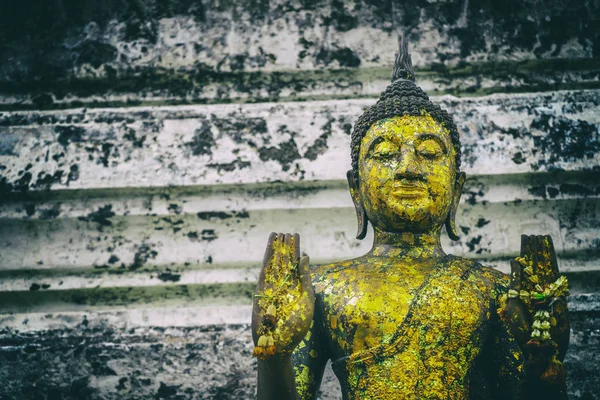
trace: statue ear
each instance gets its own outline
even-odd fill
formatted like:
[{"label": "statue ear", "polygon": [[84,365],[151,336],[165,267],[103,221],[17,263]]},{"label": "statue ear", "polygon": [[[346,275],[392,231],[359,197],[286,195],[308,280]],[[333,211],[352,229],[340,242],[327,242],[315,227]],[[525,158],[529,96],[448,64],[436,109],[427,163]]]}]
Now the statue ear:
[{"label": "statue ear", "polygon": [[358,228],[356,238],[361,240],[365,238],[367,231],[368,224],[368,220],[362,201],[359,190],[358,180],[352,170],[348,170],[347,173],[347,178],[350,190],[351,197],[354,204],[357,216]]},{"label": "statue ear", "polygon": [[451,206],[445,223],[446,230],[449,237],[453,240],[458,240],[459,238],[456,229],[455,218],[463,187],[466,179],[466,175],[464,172],[460,172],[456,178],[455,184]]}]

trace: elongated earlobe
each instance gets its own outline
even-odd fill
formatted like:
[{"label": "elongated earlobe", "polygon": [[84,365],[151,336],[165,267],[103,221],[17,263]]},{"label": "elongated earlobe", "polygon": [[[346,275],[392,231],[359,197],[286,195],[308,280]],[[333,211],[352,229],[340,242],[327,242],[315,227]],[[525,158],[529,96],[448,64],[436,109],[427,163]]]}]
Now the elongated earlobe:
[{"label": "elongated earlobe", "polygon": [[350,192],[355,208],[357,217],[358,227],[357,231],[356,238],[361,240],[365,238],[367,233],[368,223],[368,219],[361,199],[360,194],[358,187],[358,182],[352,170],[348,170],[347,173],[347,178],[350,190]]},{"label": "elongated earlobe", "polygon": [[357,231],[356,238],[361,240],[365,238],[367,233],[368,223],[368,219],[365,212],[364,208],[362,205],[358,206],[355,203],[355,210],[356,208],[358,226]]},{"label": "elongated earlobe", "polygon": [[460,172],[456,178],[454,190],[453,197],[451,205],[445,224],[446,230],[449,237],[453,240],[458,240],[459,238],[456,228],[455,219],[458,206],[462,192],[463,187],[466,179],[466,175],[464,172]]}]

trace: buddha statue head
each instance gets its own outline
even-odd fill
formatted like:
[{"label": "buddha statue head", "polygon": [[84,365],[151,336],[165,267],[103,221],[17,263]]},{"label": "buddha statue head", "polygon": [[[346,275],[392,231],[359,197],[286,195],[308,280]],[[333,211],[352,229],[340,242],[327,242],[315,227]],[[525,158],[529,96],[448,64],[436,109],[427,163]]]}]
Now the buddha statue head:
[{"label": "buddha statue head", "polygon": [[382,93],[378,101],[361,115],[354,127],[351,139],[352,168],[347,175],[353,201],[357,212],[358,224],[357,238],[362,239],[366,236],[368,221],[379,231],[389,233],[439,233],[444,225],[450,238],[454,240],[458,239],[454,220],[466,174],[460,171],[461,155],[459,134],[451,116],[438,105],[431,102],[425,92],[416,85],[414,72],[406,41],[403,35],[392,75],[392,82]]}]

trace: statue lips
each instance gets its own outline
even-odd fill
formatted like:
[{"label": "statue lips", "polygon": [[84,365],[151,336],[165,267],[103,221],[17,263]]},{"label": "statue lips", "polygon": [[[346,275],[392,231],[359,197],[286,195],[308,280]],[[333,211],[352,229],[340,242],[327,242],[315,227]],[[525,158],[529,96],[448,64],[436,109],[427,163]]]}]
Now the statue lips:
[{"label": "statue lips", "polygon": [[392,196],[399,198],[404,198],[408,199],[421,197],[427,195],[428,191],[425,187],[415,184],[395,184],[392,190]]}]

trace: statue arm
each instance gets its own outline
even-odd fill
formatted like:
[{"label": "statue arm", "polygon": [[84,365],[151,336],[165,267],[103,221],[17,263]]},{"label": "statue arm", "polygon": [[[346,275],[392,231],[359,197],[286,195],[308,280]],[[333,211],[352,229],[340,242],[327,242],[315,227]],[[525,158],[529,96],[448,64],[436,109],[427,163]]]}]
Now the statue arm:
[{"label": "statue arm", "polygon": [[550,236],[530,236],[522,235],[521,255],[511,262],[511,274],[510,285],[504,288],[504,294],[499,297],[499,316],[523,354],[523,367],[525,375],[524,398],[542,398],[546,400],[563,400],[567,398],[566,389],[566,371],[562,363],[568,346],[569,338],[569,327],[566,297],[568,293],[567,281],[559,272],[555,250]]},{"label": "statue arm", "polygon": [[[318,320],[314,320],[308,333],[292,354],[292,366],[294,371],[296,388],[298,395],[301,400],[311,400],[317,398],[317,393],[320,387],[326,363],[329,357],[323,344],[323,338],[322,329],[320,329]],[[314,315],[319,315],[316,311]]]},{"label": "statue arm", "polygon": [[548,366],[548,355],[540,352],[525,343],[521,343],[513,334],[514,328],[506,319],[505,300],[505,295],[508,291],[508,287],[503,285],[499,288],[500,298],[497,311],[494,316],[495,321],[492,326],[493,338],[493,356],[495,367],[497,389],[494,394],[496,399],[524,399],[537,398],[547,400],[567,400],[566,380],[562,379],[551,383],[544,382],[541,378]]},{"label": "statue arm", "polygon": [[328,357],[322,342],[322,335],[317,321],[313,321],[309,330],[304,339],[300,342],[291,355],[283,356],[275,356],[265,360],[258,360],[258,400],[276,399],[311,400],[316,399]]},{"label": "statue arm", "polygon": [[502,320],[496,312],[493,316],[493,322],[491,330],[493,334],[493,348],[492,353],[495,377],[497,388],[494,392],[495,399],[521,399],[525,377],[522,352],[517,341],[511,333],[509,328]]},{"label": "statue arm", "polygon": [[255,295],[253,296],[252,331],[255,347],[253,353],[258,359],[258,377],[257,392],[259,400],[288,400],[311,399],[318,388],[326,360],[324,352],[320,350],[319,319],[315,309],[315,295],[307,256],[301,256],[299,234],[272,233],[268,241]]},{"label": "statue arm", "polygon": [[266,360],[258,360],[258,369],[257,398],[260,400],[298,400],[299,398],[296,392],[294,374],[290,355],[276,355]]}]

